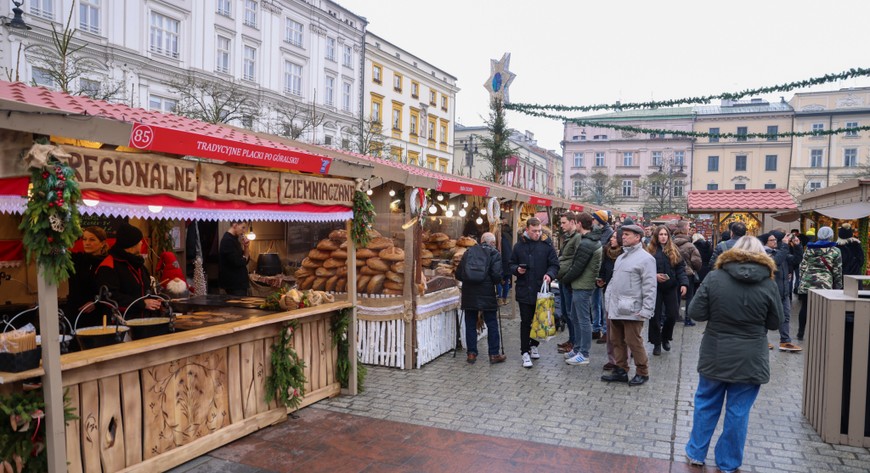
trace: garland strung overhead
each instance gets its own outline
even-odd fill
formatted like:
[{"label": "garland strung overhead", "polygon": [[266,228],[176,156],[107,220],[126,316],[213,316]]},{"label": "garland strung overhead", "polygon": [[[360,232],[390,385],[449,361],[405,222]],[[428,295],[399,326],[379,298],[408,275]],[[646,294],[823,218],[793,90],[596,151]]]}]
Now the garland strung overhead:
[{"label": "garland strung overhead", "polygon": [[586,126],[612,129],[637,133],[643,133],[660,135],[665,134],[697,138],[709,137],[716,138],[752,138],[773,139],[789,137],[820,136],[836,135],[851,132],[865,131],[870,130],[870,125],[866,126],[833,129],[829,130],[818,130],[802,132],[780,132],[775,134],[761,133],[748,133],[742,134],[726,132],[722,133],[713,133],[697,131],[692,131],[652,128],[615,124],[580,118],[573,118],[562,115],[533,111],[524,111],[527,115],[574,123],[580,126]]},{"label": "garland strung overhead", "polygon": [[852,68],[847,71],[791,82],[785,84],[748,89],[738,92],[727,92],[714,95],[657,101],[607,104],[599,104],[583,106],[573,106],[553,104],[547,105],[519,103],[505,103],[504,108],[527,113],[532,110],[546,110],[584,112],[607,110],[648,109],[664,108],[689,104],[708,104],[713,101],[722,99],[729,100],[736,100],[748,96],[778,92],[785,92],[797,89],[853,78],[870,76],[870,69],[864,68]]}]

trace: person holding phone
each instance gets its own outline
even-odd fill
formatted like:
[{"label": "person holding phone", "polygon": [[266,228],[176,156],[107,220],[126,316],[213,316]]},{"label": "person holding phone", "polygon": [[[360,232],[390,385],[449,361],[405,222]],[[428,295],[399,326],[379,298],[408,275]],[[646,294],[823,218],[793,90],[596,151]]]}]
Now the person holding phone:
[{"label": "person holding phone", "polygon": [[648,330],[648,341],[654,345],[653,355],[657,356],[661,355],[661,350],[670,351],[670,344],[679,309],[680,297],[685,296],[689,284],[685,269],[686,265],[678,249],[671,239],[671,234],[667,227],[662,225],[655,228],[652,239],[646,250],[656,259],[656,268],[657,294],[654,314],[650,322]]},{"label": "person holding phone", "polygon": [[247,296],[250,282],[247,267],[250,257],[249,242],[245,236],[247,232],[247,223],[236,221],[231,223],[230,227],[222,237],[219,247],[219,279],[220,285],[228,295],[239,296]]}]

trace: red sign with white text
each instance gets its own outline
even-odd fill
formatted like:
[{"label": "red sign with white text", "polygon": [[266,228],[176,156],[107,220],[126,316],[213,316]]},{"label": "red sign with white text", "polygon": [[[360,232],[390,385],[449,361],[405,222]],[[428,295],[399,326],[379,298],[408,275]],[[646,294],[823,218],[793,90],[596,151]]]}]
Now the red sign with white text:
[{"label": "red sign with white text", "polygon": [[553,206],[552,205],[552,200],[533,196],[531,196],[530,199],[529,203],[533,205]]},{"label": "red sign with white text", "polygon": [[328,174],[332,159],[297,151],[267,147],[156,126],[136,123],[132,129],[129,146],[138,149],[227,161],[244,164],[286,169],[319,174]]},{"label": "red sign with white text", "polygon": [[570,206],[569,210],[574,211],[580,212],[584,210],[584,206],[577,204],[570,204]]},{"label": "red sign with white text", "polygon": [[488,196],[490,191],[490,187],[445,180],[438,180],[436,191],[443,192],[469,195]]}]

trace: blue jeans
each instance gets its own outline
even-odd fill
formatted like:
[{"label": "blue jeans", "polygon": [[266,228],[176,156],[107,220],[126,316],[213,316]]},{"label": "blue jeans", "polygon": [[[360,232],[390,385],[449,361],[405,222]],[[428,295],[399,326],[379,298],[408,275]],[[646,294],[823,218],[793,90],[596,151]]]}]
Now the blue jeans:
[{"label": "blue jeans", "polygon": [[600,332],[603,334],[607,332],[607,326],[602,303],[604,288],[595,288],[592,295],[592,332]]},{"label": "blue jeans", "polygon": [[566,324],[568,328],[569,334],[568,342],[576,346],[575,331],[574,325],[571,321],[571,312],[573,311],[572,302],[573,291],[569,285],[564,285],[560,282],[559,291],[560,289],[560,302],[562,323]]},{"label": "blue jeans", "polygon": [[496,285],[497,291],[497,297],[505,299],[508,298],[511,287],[511,281],[510,276],[505,278],[504,282]]},{"label": "blue jeans", "polygon": [[[497,315],[497,311],[493,310],[491,311],[482,311],[487,330],[488,351],[489,355],[499,355],[500,341]],[[465,322],[466,352],[470,354],[472,353],[477,354],[477,329],[478,311],[464,310]]]},{"label": "blue jeans", "polygon": [[705,461],[711,440],[720,416],[722,406],[727,397],[727,402],[723,430],[717,442],[715,449],[716,464],[719,469],[726,472],[734,471],[741,466],[747,433],[750,410],[760,390],[760,385],[722,382],[713,380],[700,375],[699,382],[694,401],[695,405],[692,430],[685,449],[687,456],[694,460]]},{"label": "blue jeans", "polygon": [[787,294],[782,297],[782,301],[784,316],[784,320],[780,328],[780,343],[789,343],[792,341],[790,335],[790,321],[791,299],[791,295],[790,290]]},{"label": "blue jeans", "polygon": [[576,343],[574,349],[580,352],[583,356],[588,358],[591,345],[592,335],[592,326],[590,317],[592,290],[573,290],[572,299],[571,321],[574,325]]}]

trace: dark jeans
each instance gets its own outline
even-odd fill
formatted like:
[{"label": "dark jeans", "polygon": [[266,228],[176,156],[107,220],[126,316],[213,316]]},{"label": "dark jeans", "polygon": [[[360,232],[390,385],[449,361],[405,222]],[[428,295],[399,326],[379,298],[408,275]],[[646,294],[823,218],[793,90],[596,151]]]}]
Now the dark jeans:
[{"label": "dark jeans", "polygon": [[571,318],[570,313],[572,309],[573,291],[569,285],[564,285],[564,287],[560,281],[560,296],[561,318],[561,323],[567,325],[569,333],[569,337],[568,342],[575,346],[576,344],[574,326],[571,322]]},{"label": "dark jeans", "polygon": [[503,283],[496,284],[497,290],[497,297],[502,298],[508,298],[511,287],[512,286],[510,276],[508,276]]},{"label": "dark jeans", "polygon": [[[487,328],[487,333],[488,351],[489,355],[499,355],[500,340],[497,313],[496,309],[487,311],[481,311]],[[477,329],[478,311],[474,311],[464,310],[465,324],[466,350],[470,355],[472,353],[477,354]]]},{"label": "dark jeans", "polygon": [[[689,278],[689,285],[687,289],[685,300],[685,321],[690,321],[688,314],[688,308],[696,291],[696,288],[694,283],[693,278]],[[677,290],[679,295],[679,288],[678,290]],[[681,303],[678,305],[682,305]]]},{"label": "dark jeans", "polygon": [[799,327],[797,335],[798,339],[803,339],[805,334],[805,330],[807,322],[807,316],[808,294],[798,294],[798,296],[801,306],[799,313]]},{"label": "dark jeans", "polygon": [[539,342],[531,338],[530,336],[532,321],[535,311],[535,304],[518,303],[521,321],[520,330],[521,353],[530,353],[530,346],[538,346]]},{"label": "dark jeans", "polygon": [[679,286],[665,290],[657,290],[657,294],[654,315],[650,321],[648,332],[648,338],[649,342],[655,345],[660,345],[664,341],[671,341],[678,312],[680,299],[679,292]]}]

